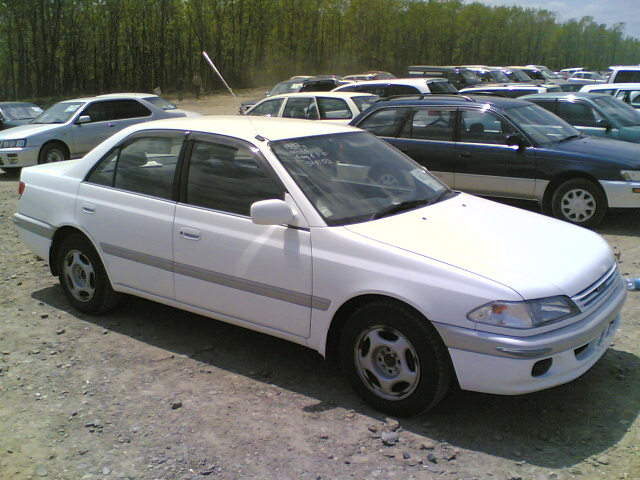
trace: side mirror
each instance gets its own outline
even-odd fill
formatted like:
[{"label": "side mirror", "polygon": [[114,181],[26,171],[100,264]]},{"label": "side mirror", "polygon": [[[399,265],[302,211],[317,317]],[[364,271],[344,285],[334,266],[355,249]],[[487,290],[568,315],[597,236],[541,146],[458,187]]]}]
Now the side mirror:
[{"label": "side mirror", "polygon": [[285,201],[278,199],[272,199],[255,202],[251,206],[250,214],[253,223],[260,225],[276,225],[289,224],[294,221],[295,215],[292,209]]},{"label": "side mirror", "polygon": [[514,134],[512,135],[508,135],[505,140],[506,145],[511,146],[515,146],[519,149],[525,148],[527,146],[526,141],[520,134]]},{"label": "side mirror", "polygon": [[597,121],[597,126],[601,128],[605,128],[608,131],[612,129],[614,127],[608,120],[604,119],[601,119]]},{"label": "side mirror", "polygon": [[76,122],[76,124],[82,124],[91,122],[91,117],[88,115],[81,115]]}]

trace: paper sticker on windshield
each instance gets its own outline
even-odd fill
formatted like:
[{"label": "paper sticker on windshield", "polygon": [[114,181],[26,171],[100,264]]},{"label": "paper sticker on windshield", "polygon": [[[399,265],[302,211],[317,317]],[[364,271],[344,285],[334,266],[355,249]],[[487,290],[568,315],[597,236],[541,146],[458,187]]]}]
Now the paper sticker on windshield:
[{"label": "paper sticker on windshield", "polygon": [[421,169],[415,169],[410,172],[412,176],[422,183],[426,185],[435,190],[439,190],[442,188],[442,184],[436,179],[423,170]]},{"label": "paper sticker on windshield", "polygon": [[69,105],[65,110],[65,112],[70,112],[68,113],[74,112],[81,106],[79,105],[73,104],[75,105]]},{"label": "paper sticker on windshield", "polygon": [[329,165],[334,162],[329,158],[329,154],[323,150],[311,152],[306,145],[293,142],[289,142],[282,145],[298,159],[305,162],[307,166],[324,165]]}]

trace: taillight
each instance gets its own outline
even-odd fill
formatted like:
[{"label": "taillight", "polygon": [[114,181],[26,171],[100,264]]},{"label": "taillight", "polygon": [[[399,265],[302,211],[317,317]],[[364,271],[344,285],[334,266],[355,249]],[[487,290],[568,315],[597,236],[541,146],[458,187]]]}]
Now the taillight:
[{"label": "taillight", "polygon": [[26,185],[24,182],[20,181],[18,187],[18,193],[19,197],[21,197],[26,187]]}]

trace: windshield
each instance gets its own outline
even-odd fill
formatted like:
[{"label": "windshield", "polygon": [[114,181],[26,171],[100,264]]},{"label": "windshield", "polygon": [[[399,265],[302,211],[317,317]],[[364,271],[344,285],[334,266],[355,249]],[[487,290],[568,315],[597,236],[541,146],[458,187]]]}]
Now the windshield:
[{"label": "windshield", "polygon": [[537,105],[525,105],[504,109],[508,117],[536,142],[540,145],[546,145],[563,141],[580,136],[580,132],[572,126],[552,113]]},{"label": "windshield", "polygon": [[176,105],[161,97],[157,96],[153,96],[149,97],[146,97],[143,99],[164,110],[170,110],[177,109]]},{"label": "windshield", "polygon": [[2,114],[6,120],[10,121],[17,120],[25,120],[32,119],[36,117],[44,111],[35,105],[24,105],[14,105],[6,106],[2,107]]},{"label": "windshield", "polygon": [[447,198],[451,191],[423,167],[414,162],[383,141],[366,132],[349,133],[299,138],[270,143],[271,148],[292,177],[328,225],[342,225],[362,222],[426,205]]},{"label": "windshield", "polygon": [[35,118],[31,123],[34,124],[60,124],[65,123],[71,119],[78,110],[80,108],[85,105],[85,102],[62,102],[54,105]]},{"label": "windshield", "polygon": [[634,108],[618,99],[613,97],[606,96],[593,99],[594,103],[615,120],[621,127],[640,126],[640,112]]}]

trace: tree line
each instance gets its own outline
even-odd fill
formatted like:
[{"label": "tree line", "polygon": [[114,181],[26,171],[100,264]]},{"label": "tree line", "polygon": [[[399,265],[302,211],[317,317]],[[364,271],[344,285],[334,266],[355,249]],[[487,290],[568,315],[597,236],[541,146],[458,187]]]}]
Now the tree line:
[{"label": "tree line", "polygon": [[233,89],[271,84],[297,74],[349,74],[370,69],[386,70],[403,77],[411,64],[453,65],[470,64],[504,65],[525,64],[545,64],[554,69],[577,66],[603,70],[614,64],[636,64],[640,62],[640,40],[626,35],[622,23],[609,27],[589,17],[562,22],[549,10],[506,6],[494,7],[457,0],[0,0],[0,100],[64,97],[121,91],[150,91],[157,87],[171,92],[182,78],[188,87],[194,75],[200,75],[206,90],[220,89],[222,85],[200,55],[206,50]]}]

